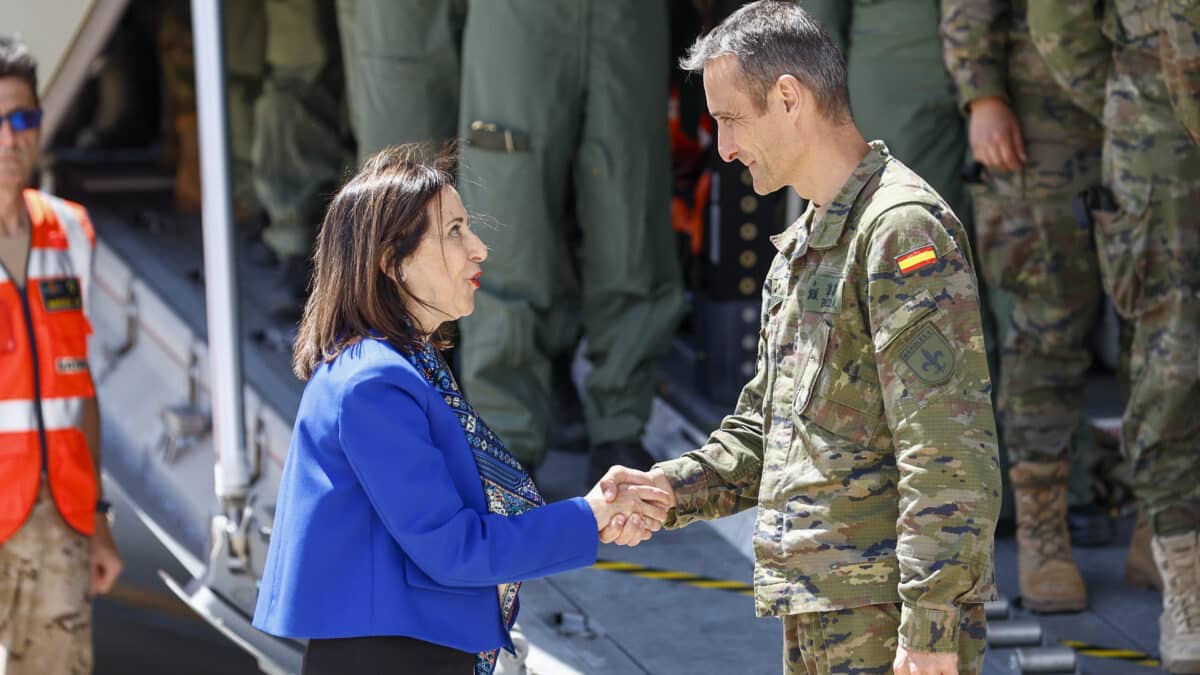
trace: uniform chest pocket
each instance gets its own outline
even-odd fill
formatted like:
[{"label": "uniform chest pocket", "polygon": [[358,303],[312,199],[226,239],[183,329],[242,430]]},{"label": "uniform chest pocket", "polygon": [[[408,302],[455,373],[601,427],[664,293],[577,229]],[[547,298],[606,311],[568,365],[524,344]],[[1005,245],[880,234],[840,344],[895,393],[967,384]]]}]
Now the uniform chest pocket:
[{"label": "uniform chest pocket", "polygon": [[795,361],[793,411],[797,418],[806,411],[809,406],[824,363],[831,327],[830,323],[824,315],[807,311],[802,318],[797,332],[795,344]]},{"label": "uniform chest pocket", "polygon": [[812,399],[804,413],[807,418],[824,429],[859,446],[868,447],[882,419],[882,402],[880,386],[876,369],[872,342],[866,337],[857,337],[853,331],[834,322],[831,326],[826,342],[824,361],[817,379]]}]

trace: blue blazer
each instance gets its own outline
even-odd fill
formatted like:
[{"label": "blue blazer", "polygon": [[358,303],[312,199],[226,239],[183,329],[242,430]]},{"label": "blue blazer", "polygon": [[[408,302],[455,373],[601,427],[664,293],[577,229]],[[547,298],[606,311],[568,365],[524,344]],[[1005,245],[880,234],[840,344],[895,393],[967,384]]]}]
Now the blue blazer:
[{"label": "blue blazer", "polygon": [[512,517],[489,514],[476,464],[459,421],[442,398],[401,354],[383,341],[366,338],[314,372],[303,393],[281,479],[272,534],[253,623],[268,634],[297,638],[322,638],[403,635],[474,653],[510,645],[500,614],[496,584],[530,579],[594,564],[598,547],[597,522],[582,497],[561,501]]}]

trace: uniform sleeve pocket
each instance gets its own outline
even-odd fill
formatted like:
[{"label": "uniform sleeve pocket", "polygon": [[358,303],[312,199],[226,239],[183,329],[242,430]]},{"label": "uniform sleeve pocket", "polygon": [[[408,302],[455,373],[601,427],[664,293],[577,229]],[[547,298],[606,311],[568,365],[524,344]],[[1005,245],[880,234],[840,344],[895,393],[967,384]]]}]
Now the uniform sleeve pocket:
[{"label": "uniform sleeve pocket", "polygon": [[894,311],[881,322],[874,335],[874,345],[876,353],[882,352],[899,336],[937,308],[937,303],[927,290],[921,289],[904,304]]}]

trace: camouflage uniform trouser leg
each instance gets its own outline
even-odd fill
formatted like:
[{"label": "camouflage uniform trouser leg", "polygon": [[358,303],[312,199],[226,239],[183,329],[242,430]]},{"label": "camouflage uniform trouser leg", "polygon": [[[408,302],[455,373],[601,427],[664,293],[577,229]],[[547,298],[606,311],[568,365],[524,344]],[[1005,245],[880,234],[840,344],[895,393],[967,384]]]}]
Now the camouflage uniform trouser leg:
[{"label": "camouflage uniform trouser leg", "polygon": [[1051,462],[1067,458],[1083,411],[1083,393],[1091,357],[1087,339],[1096,320],[1103,293],[1088,228],[1078,223],[1072,212],[1072,196],[1024,198],[981,189],[974,192],[982,271],[990,285],[1004,289],[1013,302],[1010,318],[1003,328],[999,390],[999,417],[1010,461]]},{"label": "camouflage uniform trouser leg", "polygon": [[88,538],[70,528],[59,514],[44,484],[33,511],[26,523],[11,538],[0,545],[0,642],[8,651],[6,668],[0,663],[0,670],[7,675],[88,675],[92,670],[91,601],[89,597],[89,564],[90,548]]},{"label": "camouflage uniform trouser leg", "polygon": [[1200,151],[1171,112],[1156,60],[1129,51],[1117,58],[1108,93],[1119,105],[1109,105],[1105,146],[1105,181],[1113,191],[1118,212],[1095,214],[1097,247],[1105,285],[1118,312],[1134,323],[1130,362],[1132,384],[1122,426],[1122,446],[1134,466],[1134,487],[1158,535],[1200,530],[1200,415],[1200,300]]},{"label": "camouflage uniform trouser leg", "polygon": [[[841,610],[790,615],[784,617],[783,674],[788,675],[874,674],[890,673],[898,645],[900,606],[896,604],[881,604]],[[986,642],[986,621],[982,605],[969,605],[964,611],[959,636],[959,674],[974,675],[981,671]]]}]

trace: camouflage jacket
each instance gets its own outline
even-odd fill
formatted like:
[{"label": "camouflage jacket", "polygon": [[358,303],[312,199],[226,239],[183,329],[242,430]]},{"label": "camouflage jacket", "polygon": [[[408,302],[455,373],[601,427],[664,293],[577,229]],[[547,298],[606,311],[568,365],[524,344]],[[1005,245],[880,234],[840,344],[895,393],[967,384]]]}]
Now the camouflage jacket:
[{"label": "camouflage jacket", "polygon": [[990,189],[999,194],[1024,199],[1072,197],[1098,181],[1101,125],[1059,88],[1052,73],[1031,41],[1026,15],[1028,0],[942,0],[943,17],[940,28],[946,65],[957,85],[961,105],[965,111],[973,100],[993,96],[1006,99],[1019,122],[1029,160],[1021,172],[1008,175],[990,175],[988,182]]},{"label": "camouflage jacket", "polygon": [[744,388],[735,409],[700,449],[661,464],[675,488],[677,504],[666,525],[676,527],[758,506],[754,539],[756,608],[759,615],[783,615],[903,601],[900,641],[914,650],[956,651],[962,604],[983,602],[993,596],[993,538],[1000,497],[997,445],[976,286],[965,231],[940,197],[876,141],[822,218],[812,208],[774,240],[779,252],[764,284],[757,370]]},{"label": "camouflage jacket", "polygon": [[1162,0],[1164,7],[1163,17],[1162,52],[1163,65],[1166,82],[1177,117],[1187,130],[1194,142],[1200,143],[1200,0],[1186,0],[1178,3]]},{"label": "camouflage jacket", "polygon": [[[1200,0],[1040,0],[1029,7],[1029,22],[1033,39],[1061,86],[1095,117],[1104,120],[1106,126],[1149,135],[1172,134],[1174,125],[1182,125],[1196,141],[1200,132]],[[1158,100],[1170,100],[1170,105],[1158,106]]]}]

